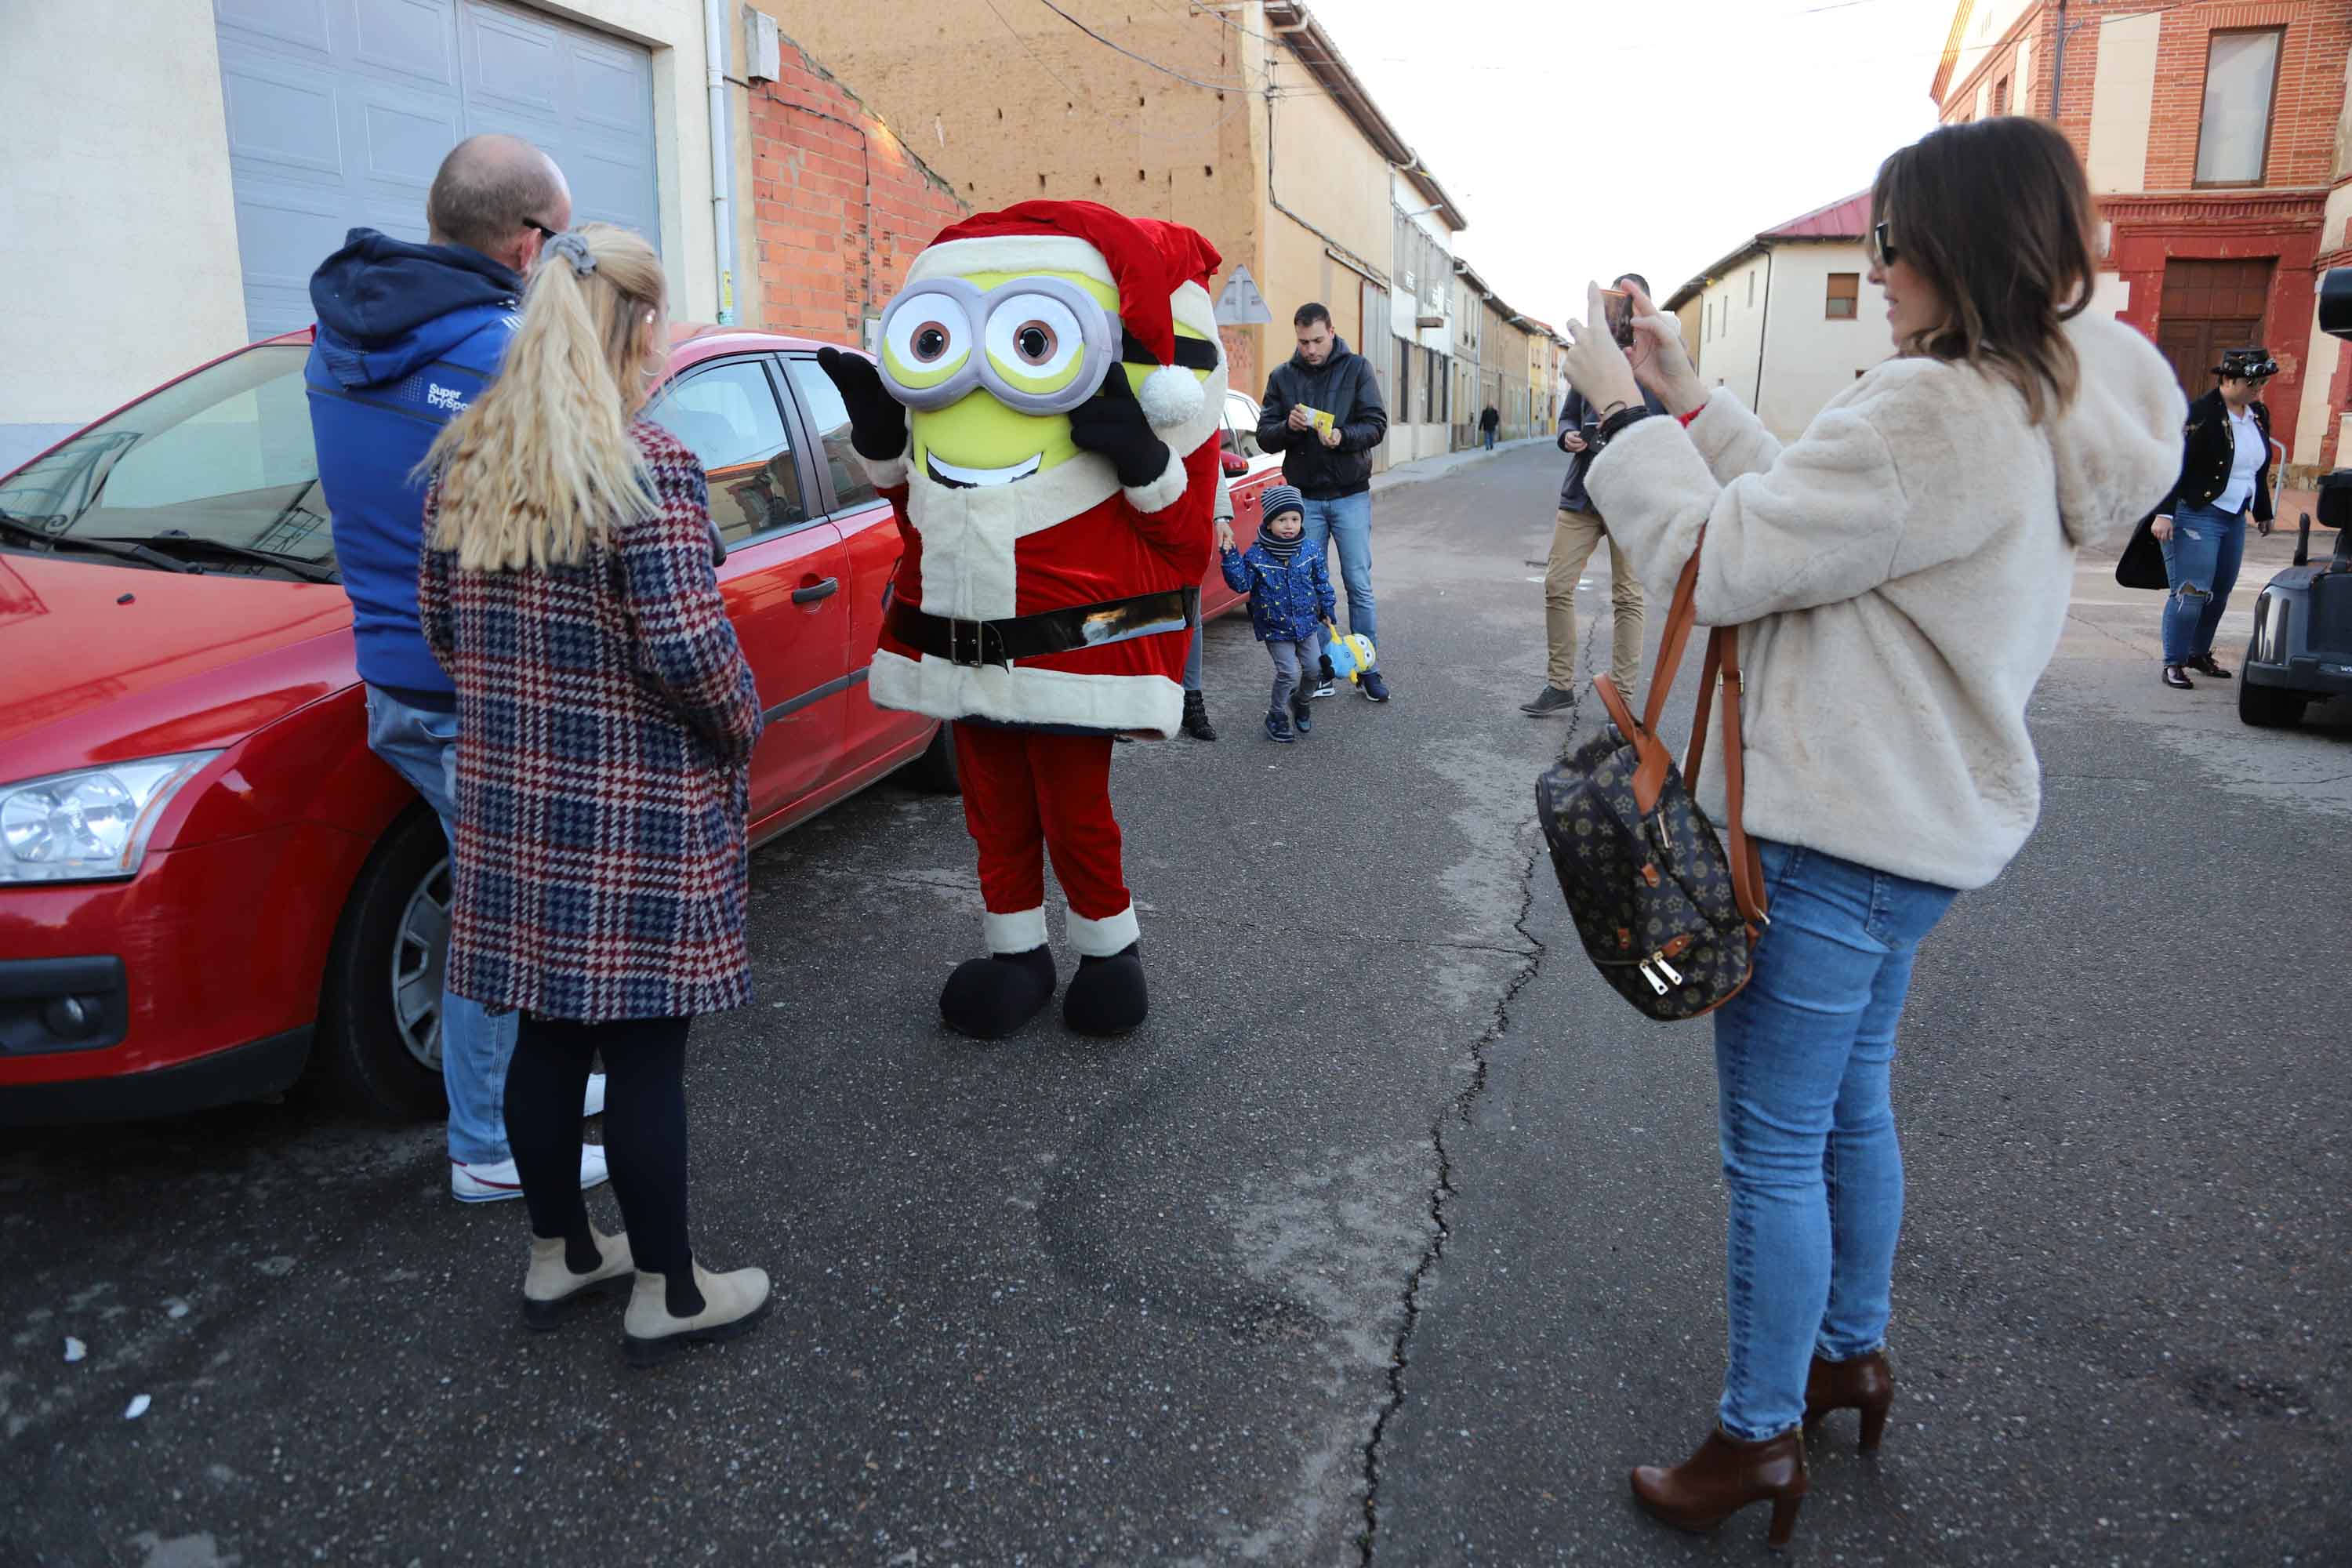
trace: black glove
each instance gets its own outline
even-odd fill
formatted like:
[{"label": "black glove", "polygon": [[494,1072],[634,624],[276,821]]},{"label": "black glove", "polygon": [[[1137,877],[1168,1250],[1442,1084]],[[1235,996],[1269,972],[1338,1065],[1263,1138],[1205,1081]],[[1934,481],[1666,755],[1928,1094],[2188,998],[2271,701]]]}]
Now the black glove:
[{"label": "black glove", "polygon": [[859,455],[872,461],[886,461],[904,456],[908,440],[905,409],[887,392],[876,365],[860,356],[825,346],[818,351],[817,363],[842,395],[850,418],[852,446]]},{"label": "black glove", "polygon": [[1099,394],[1070,413],[1073,442],[1079,449],[1109,457],[1123,488],[1146,488],[1162,476],[1170,460],[1170,449],[1154,433],[1121,366],[1114,365]]}]

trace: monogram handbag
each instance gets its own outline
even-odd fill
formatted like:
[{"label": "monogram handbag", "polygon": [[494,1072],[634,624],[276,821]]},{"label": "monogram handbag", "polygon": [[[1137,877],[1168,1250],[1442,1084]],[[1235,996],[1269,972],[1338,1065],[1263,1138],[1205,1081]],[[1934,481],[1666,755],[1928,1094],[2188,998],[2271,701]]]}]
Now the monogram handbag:
[{"label": "monogram handbag", "polygon": [[[1664,1022],[1694,1018],[1725,1004],[1747,984],[1754,944],[1768,924],[1760,859],[1742,824],[1743,781],[1737,627],[1710,630],[1687,756],[1679,773],[1655,730],[1694,626],[1698,553],[1695,551],[1677,582],[1643,717],[1637,721],[1611,676],[1593,682],[1611,722],[1546,771],[1535,788],[1538,816],[1560,887],[1584,947],[1604,980],[1643,1013]],[[1696,803],[1688,786],[1697,776],[1706,742],[1710,696],[1720,690],[1729,848]]]}]

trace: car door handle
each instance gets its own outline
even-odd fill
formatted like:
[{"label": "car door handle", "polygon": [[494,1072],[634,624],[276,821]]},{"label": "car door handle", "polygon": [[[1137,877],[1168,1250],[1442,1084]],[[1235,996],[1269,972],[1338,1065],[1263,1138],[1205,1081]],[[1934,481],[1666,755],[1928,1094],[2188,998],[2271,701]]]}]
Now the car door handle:
[{"label": "car door handle", "polygon": [[828,577],[818,582],[795,589],[791,595],[794,605],[806,605],[815,603],[832,595],[838,591],[840,585],[837,577]]}]

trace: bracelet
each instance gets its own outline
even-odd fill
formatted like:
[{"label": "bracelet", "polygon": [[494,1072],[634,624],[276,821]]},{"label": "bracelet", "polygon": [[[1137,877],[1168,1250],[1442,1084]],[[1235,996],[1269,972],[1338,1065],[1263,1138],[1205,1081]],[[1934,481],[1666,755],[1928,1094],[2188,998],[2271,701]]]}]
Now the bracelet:
[{"label": "bracelet", "polygon": [[1624,407],[1604,419],[1590,444],[1596,452],[1602,450],[1627,426],[1651,416],[1652,411],[1645,406],[1637,405]]}]

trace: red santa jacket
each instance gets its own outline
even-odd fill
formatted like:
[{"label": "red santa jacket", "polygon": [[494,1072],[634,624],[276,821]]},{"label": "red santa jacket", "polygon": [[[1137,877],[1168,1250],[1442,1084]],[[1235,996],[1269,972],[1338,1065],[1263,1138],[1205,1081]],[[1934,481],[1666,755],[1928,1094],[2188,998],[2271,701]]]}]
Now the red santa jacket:
[{"label": "red santa jacket", "polygon": [[[1219,375],[1192,425],[1160,433],[1172,451],[1168,468],[1151,486],[1122,490],[1108,458],[1086,453],[1010,485],[971,488],[946,487],[898,463],[870,466],[907,543],[892,584],[895,597],[933,615],[983,621],[1091,605],[1200,584],[1212,557],[1223,392]],[[915,649],[885,631],[871,663],[868,691],[877,705],[946,719],[970,718],[1174,735],[1180,724],[1188,635],[1180,629],[1003,665],[968,666]]]}]

